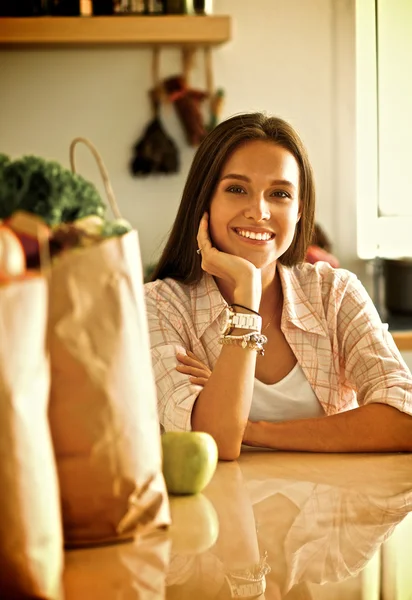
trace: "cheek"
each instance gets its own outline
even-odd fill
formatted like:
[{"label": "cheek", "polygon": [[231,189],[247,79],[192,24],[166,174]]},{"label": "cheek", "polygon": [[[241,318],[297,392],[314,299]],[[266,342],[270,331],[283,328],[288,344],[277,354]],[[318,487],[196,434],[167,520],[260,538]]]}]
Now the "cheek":
[{"label": "cheek", "polygon": [[209,211],[209,233],[211,237],[212,241],[217,241],[225,235],[227,231],[227,227],[230,220],[230,215],[228,211],[223,202],[212,202]]},{"label": "cheek", "polygon": [[295,228],[300,219],[300,207],[298,203],[296,203],[290,211],[288,217],[291,226]]},{"label": "cheek", "polygon": [[216,211],[212,205],[209,210],[209,235],[213,244],[214,240],[215,241],[216,236],[218,233],[219,225],[218,227]]},{"label": "cheek", "polygon": [[283,222],[285,227],[291,228],[295,227],[299,220],[299,211],[298,207],[289,207],[288,209],[284,211],[280,218],[281,218]]}]

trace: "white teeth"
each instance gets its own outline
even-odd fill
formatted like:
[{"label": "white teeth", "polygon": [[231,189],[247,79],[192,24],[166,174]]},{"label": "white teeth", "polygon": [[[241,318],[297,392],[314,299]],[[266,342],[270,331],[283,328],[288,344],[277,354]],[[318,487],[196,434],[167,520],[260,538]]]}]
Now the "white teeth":
[{"label": "white teeth", "polygon": [[236,231],[238,235],[255,240],[266,241],[270,240],[272,238],[272,234],[268,232],[258,233],[253,232],[248,230],[244,230],[238,229]]}]

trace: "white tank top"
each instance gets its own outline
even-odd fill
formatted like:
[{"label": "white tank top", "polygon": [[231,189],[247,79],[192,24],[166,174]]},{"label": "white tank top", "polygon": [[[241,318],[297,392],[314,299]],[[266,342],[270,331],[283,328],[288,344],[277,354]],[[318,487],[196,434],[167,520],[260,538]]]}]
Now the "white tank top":
[{"label": "white tank top", "polygon": [[270,422],[291,420],[324,416],[325,412],[312,389],[300,366],[297,362],[293,369],[280,381],[274,384],[270,385],[265,384],[255,378],[252,402],[249,418],[252,421],[270,421]]}]

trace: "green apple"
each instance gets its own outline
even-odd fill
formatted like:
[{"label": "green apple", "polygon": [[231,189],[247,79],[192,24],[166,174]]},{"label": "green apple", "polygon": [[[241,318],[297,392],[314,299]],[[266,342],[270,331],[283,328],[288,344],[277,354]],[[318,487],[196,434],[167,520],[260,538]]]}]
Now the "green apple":
[{"label": "green apple", "polygon": [[172,496],[170,499],[170,511],[172,523],[169,532],[172,542],[172,555],[191,555],[200,554],[206,551],[216,543],[219,533],[219,523],[217,514],[215,509],[211,502],[201,493],[189,496]]},{"label": "green apple", "polygon": [[204,432],[166,432],[161,436],[163,453],[163,472],[168,492],[175,495],[195,494],[203,490],[210,481],[215,471],[218,459],[218,451],[216,443],[211,435]]}]

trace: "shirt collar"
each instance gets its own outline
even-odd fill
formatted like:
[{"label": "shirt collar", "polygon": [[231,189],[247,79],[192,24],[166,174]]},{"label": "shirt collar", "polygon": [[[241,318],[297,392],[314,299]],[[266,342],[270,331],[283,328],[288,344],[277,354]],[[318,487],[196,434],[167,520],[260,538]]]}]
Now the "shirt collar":
[{"label": "shirt collar", "polygon": [[[283,266],[278,262],[277,267],[281,281],[284,299],[284,304],[282,316],[282,326],[288,322],[292,323],[300,329],[326,337],[327,330],[319,314],[319,309],[322,303],[321,289],[316,287],[316,296],[309,300],[302,287],[298,273],[295,269]],[[200,338],[208,327],[225,312],[221,325],[223,326],[223,321],[227,319],[226,311],[228,304],[222,296],[214,279],[211,275],[204,273],[199,283],[192,285],[190,293],[192,314],[194,315],[194,324],[197,337]],[[317,311],[315,306],[319,307]]]},{"label": "shirt collar", "polygon": [[[211,275],[204,273],[200,282],[192,285],[190,293],[191,306],[196,333],[198,338],[202,336],[207,328],[220,316],[225,313],[225,321],[227,317],[226,311],[228,304],[222,296],[214,279]],[[223,326],[223,317],[221,325]]]},{"label": "shirt collar", "polygon": [[281,281],[284,299],[284,304],[282,316],[282,325],[286,325],[287,321],[292,323],[300,329],[326,337],[327,335],[327,329],[321,317],[322,302],[321,287],[317,285],[310,289],[314,292],[309,300],[308,296],[303,289],[301,283],[302,276],[299,269],[286,267],[278,263],[277,267]]}]

